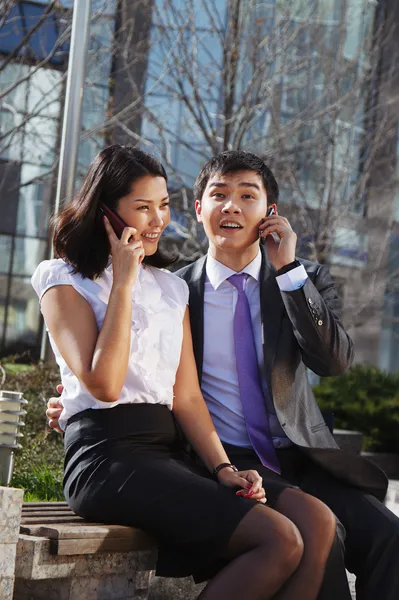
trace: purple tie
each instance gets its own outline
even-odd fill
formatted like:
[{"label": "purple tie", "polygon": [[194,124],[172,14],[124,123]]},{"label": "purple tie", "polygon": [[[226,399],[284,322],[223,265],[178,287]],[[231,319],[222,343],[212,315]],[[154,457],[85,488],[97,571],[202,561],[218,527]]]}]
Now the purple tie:
[{"label": "purple tie", "polygon": [[244,290],[244,283],[247,274],[236,274],[227,279],[238,290],[238,297],[234,317],[234,336],[237,372],[241,400],[249,438],[253,448],[264,466],[280,474],[280,468],[278,460],[273,444],[269,426],[269,421],[259,371],[249,303]]}]

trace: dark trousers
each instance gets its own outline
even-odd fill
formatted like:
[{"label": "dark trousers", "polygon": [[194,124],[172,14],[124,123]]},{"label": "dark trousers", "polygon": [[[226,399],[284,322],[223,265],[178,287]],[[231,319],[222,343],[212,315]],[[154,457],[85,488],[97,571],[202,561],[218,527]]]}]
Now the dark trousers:
[{"label": "dark trousers", "polygon": [[[277,451],[280,462],[282,477],[290,483],[298,486],[305,492],[322,500],[335,514],[346,530],[345,549],[345,561],[347,569],[356,575],[356,600],[399,600],[399,518],[372,496],[342,482],[314,463],[297,448],[293,448]],[[270,477],[270,471],[263,466],[253,451],[224,444],[230,459],[240,469],[254,468],[265,477]]]}]

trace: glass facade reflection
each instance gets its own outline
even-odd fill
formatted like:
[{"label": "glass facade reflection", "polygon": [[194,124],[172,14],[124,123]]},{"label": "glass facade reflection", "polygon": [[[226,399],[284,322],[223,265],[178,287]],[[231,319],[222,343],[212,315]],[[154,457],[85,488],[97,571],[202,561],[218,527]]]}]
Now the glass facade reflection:
[{"label": "glass facade reflection", "polygon": [[[14,5],[1,29],[0,42],[0,310],[0,355],[32,349],[36,356],[40,345],[41,321],[37,300],[30,284],[30,278],[38,263],[48,256],[48,225],[54,199],[57,162],[69,39],[59,42],[71,21],[72,1],[59,2],[56,10],[51,10],[48,16],[44,15],[48,2],[27,2]],[[90,46],[83,106],[83,139],[79,149],[78,167],[79,178],[93,157],[104,145],[103,135],[96,132],[96,128],[104,122],[109,98],[109,87],[115,19],[116,0],[94,0],[90,36]],[[32,28],[36,28],[35,34],[31,35]]]}]

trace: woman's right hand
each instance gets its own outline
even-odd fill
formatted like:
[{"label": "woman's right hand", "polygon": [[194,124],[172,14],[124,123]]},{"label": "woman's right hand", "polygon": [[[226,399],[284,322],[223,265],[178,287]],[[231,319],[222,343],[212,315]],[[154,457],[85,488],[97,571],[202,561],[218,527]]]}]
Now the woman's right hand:
[{"label": "woman's right hand", "polygon": [[104,223],[111,249],[113,273],[113,284],[119,284],[133,286],[137,278],[139,267],[145,256],[143,242],[135,239],[137,232],[136,228],[127,227],[123,230],[121,238],[118,239],[108,219],[104,215]]}]

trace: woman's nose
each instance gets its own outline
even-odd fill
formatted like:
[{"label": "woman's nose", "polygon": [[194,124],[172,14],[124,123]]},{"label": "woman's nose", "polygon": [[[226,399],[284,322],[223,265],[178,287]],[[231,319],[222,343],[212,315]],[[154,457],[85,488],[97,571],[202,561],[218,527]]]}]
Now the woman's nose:
[{"label": "woman's nose", "polygon": [[151,220],[151,225],[156,226],[162,226],[163,224],[163,220],[162,216],[160,212],[156,211],[153,215],[152,219]]}]

